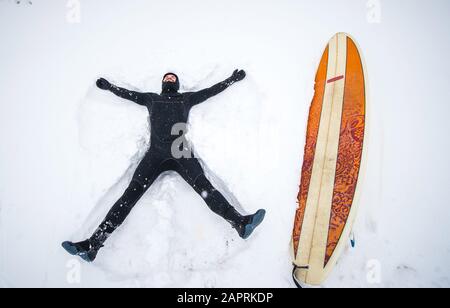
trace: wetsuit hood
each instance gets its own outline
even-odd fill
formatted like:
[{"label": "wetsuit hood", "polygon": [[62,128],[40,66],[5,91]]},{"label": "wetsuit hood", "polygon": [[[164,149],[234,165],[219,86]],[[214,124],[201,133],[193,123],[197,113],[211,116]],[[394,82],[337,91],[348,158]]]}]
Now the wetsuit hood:
[{"label": "wetsuit hood", "polygon": [[176,78],[176,82],[166,82],[162,81],[162,94],[178,93],[176,92],[178,92],[180,88],[180,84],[178,76],[176,74],[169,72],[164,75],[163,80],[168,75],[174,75]]}]

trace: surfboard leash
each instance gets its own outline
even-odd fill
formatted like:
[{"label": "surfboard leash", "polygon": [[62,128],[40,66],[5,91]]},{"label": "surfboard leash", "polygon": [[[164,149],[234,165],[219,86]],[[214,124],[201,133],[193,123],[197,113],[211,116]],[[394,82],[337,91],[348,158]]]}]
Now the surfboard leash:
[{"label": "surfboard leash", "polygon": [[297,288],[302,289],[304,289],[303,288],[300,283],[295,276],[295,271],[298,269],[308,270],[309,268],[309,266],[298,266],[294,263],[293,262],[293,266],[292,277],[294,282],[297,287]]}]

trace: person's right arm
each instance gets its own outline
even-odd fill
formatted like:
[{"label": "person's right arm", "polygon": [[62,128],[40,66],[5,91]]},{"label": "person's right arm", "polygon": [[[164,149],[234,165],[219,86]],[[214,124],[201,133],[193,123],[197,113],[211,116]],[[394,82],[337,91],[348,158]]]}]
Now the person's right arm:
[{"label": "person's right arm", "polygon": [[103,90],[107,90],[124,99],[126,99],[134,102],[140,105],[145,106],[149,103],[149,96],[143,93],[128,90],[124,88],[118,87],[109,83],[106,79],[102,78],[101,78],[97,80],[97,87],[98,87]]}]

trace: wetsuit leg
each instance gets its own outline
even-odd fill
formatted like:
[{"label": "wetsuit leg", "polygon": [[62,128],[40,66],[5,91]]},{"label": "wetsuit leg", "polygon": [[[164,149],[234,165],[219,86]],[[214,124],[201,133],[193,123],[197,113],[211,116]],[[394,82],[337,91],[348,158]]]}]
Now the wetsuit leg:
[{"label": "wetsuit leg", "polygon": [[203,198],[207,205],[213,212],[227,220],[233,225],[239,223],[243,218],[227,200],[211,183],[207,178],[201,165],[197,159],[193,158],[191,159],[183,159],[177,160],[177,168],[174,170],[179,173],[186,182]]},{"label": "wetsuit leg", "polygon": [[159,159],[153,155],[147,154],[145,158],[141,161],[134,174],[131,182],[125,192],[113,206],[104,220],[89,240],[92,246],[100,248],[107,239],[125,220],[133,208],[140,199],[161,173]]},{"label": "wetsuit leg", "polygon": [[203,169],[197,159],[181,159],[176,161],[179,166],[177,171],[194,189],[204,200],[210,209],[218,215],[222,217],[230,223],[233,228],[235,228],[241,238],[246,239],[253,233],[256,227],[261,224],[266,214],[265,210],[258,210],[255,214],[246,216],[241,215],[210,182],[205,175]]}]

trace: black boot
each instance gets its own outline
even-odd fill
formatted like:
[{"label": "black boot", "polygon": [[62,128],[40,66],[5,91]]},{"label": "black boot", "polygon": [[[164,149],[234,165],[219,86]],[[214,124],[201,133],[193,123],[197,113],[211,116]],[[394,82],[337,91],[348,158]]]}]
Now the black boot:
[{"label": "black boot", "polygon": [[243,239],[248,239],[255,229],[261,224],[265,217],[266,211],[262,209],[258,210],[255,214],[251,215],[245,216],[240,215],[234,208],[230,208],[225,215],[225,219],[227,219],[231,224],[233,228],[235,228],[239,235]]},{"label": "black boot", "polygon": [[69,241],[62,243],[62,246],[69,254],[80,257],[87,262],[92,262],[95,260],[99,250],[101,246],[92,245],[90,241],[91,240],[84,240],[86,241],[76,243],[68,242]]}]

